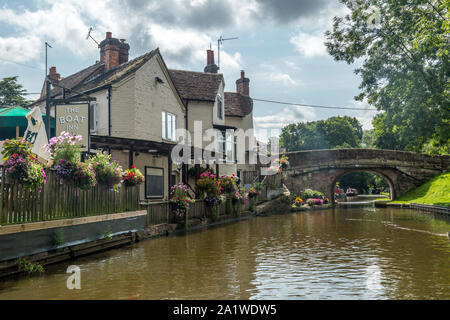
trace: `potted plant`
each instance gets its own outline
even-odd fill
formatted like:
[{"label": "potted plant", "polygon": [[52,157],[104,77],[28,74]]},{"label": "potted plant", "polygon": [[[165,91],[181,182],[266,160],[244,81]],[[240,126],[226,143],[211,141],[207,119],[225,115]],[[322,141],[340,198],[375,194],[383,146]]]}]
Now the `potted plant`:
[{"label": "potted plant", "polygon": [[245,203],[245,199],[243,195],[245,192],[243,188],[242,188],[238,190],[233,194],[232,200],[234,212],[235,212],[237,216],[240,216],[242,204]]},{"label": "potted plant", "polygon": [[76,163],[80,162],[81,156],[81,145],[82,137],[79,135],[72,135],[68,132],[62,131],[60,136],[51,138],[48,144],[44,146],[46,152],[48,152],[54,164],[58,164],[60,159],[64,159],[69,162]]},{"label": "potted plant", "polygon": [[225,194],[226,198],[226,214],[232,214],[233,212],[233,199],[237,190],[235,175],[234,174],[230,176],[221,176],[219,180],[222,192]]},{"label": "potted plant", "polygon": [[300,197],[296,197],[293,204],[292,205],[293,208],[298,208],[302,206],[303,201]]},{"label": "potted plant", "polygon": [[171,187],[171,195],[170,202],[172,207],[172,211],[176,217],[180,218],[184,217],[185,221],[185,227],[188,228],[188,212],[190,204],[194,203],[196,201],[189,196],[189,190],[188,186],[183,183],[178,184]]},{"label": "potted plant", "polygon": [[209,171],[204,171],[206,172],[202,173],[196,183],[197,189],[197,193],[200,197],[201,198],[210,198],[220,194],[221,188],[220,183],[216,178],[216,176]]},{"label": "potted plant", "polygon": [[5,141],[3,144],[4,148],[2,152],[4,161],[5,159],[4,166],[5,180],[9,183],[16,183],[24,185],[25,188],[31,190],[37,188],[46,183],[46,175],[43,167],[31,151],[31,144],[21,139],[11,139]]},{"label": "potted plant", "polygon": [[[81,181],[74,181],[79,177],[83,180],[80,176],[85,176],[84,172],[79,172],[86,169],[79,167],[81,156],[81,149],[80,142],[82,141],[82,137],[73,135],[67,132],[63,131],[58,137],[54,137],[50,139],[48,144],[44,146],[45,151],[50,154],[51,164],[56,171],[56,175],[60,178],[60,183],[71,184],[77,184],[85,188],[84,183],[78,183]],[[75,177],[75,173],[78,169],[79,176]],[[86,185],[92,184],[90,182]]]},{"label": "potted plant", "polygon": [[89,164],[80,162],[78,164],[77,162],[75,169],[73,173],[73,178],[74,186],[80,188],[78,189],[86,190],[90,189],[95,186],[97,182],[96,179],[95,172],[91,166]]},{"label": "potted plant", "polygon": [[219,179],[210,171],[204,171],[200,176],[196,183],[197,187],[197,192],[200,198],[204,200],[206,206],[208,207],[209,215],[213,221],[217,220],[219,213],[219,206],[223,200],[222,194],[223,188]]},{"label": "potted plant", "polygon": [[144,182],[144,177],[140,171],[134,165],[130,167],[132,169],[128,169],[123,172],[123,178],[124,184],[126,187],[130,187],[138,185]]},{"label": "potted plant", "polygon": [[59,159],[55,166],[54,167],[56,171],[56,175],[60,178],[60,183],[72,184],[74,181],[74,173],[76,169],[76,163],[70,162],[65,159]]},{"label": "potted plant", "polygon": [[111,155],[107,154],[99,153],[90,158],[88,161],[95,172],[97,183],[102,186],[106,188],[113,188],[117,190],[122,179],[122,168],[117,161],[111,159]]}]

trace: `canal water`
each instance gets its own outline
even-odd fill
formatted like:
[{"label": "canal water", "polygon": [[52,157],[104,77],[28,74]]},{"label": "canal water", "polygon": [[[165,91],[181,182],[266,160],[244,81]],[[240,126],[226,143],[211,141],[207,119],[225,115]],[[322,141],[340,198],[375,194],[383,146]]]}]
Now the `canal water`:
[{"label": "canal water", "polygon": [[[0,280],[0,299],[450,299],[450,242],[446,234],[450,229],[450,220],[409,210],[363,207],[281,214],[254,218],[232,223],[141,242],[133,245],[82,258],[69,262],[46,267],[43,276],[24,277],[8,280]],[[81,290],[67,290],[66,282],[69,276],[66,272],[68,265],[78,265],[81,270]]]}]

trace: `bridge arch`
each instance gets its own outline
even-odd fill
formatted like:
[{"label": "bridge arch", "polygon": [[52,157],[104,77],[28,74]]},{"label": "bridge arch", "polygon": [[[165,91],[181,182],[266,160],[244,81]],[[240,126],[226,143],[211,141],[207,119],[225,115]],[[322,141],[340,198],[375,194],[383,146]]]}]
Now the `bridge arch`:
[{"label": "bridge arch", "polygon": [[382,172],[382,171],[374,169],[361,169],[357,168],[359,169],[343,169],[334,176],[331,185],[331,190],[329,190],[331,197],[332,204],[335,204],[335,197],[334,192],[336,184],[341,178],[351,173],[357,172],[370,173],[371,173],[380,177],[388,184],[390,192],[390,200],[394,200],[396,196],[395,193],[395,189],[394,183],[390,177]]},{"label": "bridge arch", "polygon": [[388,183],[392,199],[397,198],[436,175],[450,170],[450,156],[433,156],[402,151],[392,150],[364,149],[332,149],[328,150],[315,150],[291,152],[286,153],[290,165],[286,172],[285,184],[292,193],[301,194],[305,189],[310,188],[323,192],[334,204],[334,187],[339,178],[351,172],[370,172],[382,177]]}]

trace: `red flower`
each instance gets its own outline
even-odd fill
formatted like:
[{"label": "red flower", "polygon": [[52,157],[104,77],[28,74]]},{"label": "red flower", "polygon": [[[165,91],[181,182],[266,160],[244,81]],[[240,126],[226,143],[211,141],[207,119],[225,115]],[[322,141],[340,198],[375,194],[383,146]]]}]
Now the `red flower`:
[{"label": "red flower", "polygon": [[132,170],[133,169],[137,167],[134,165],[131,166]]}]

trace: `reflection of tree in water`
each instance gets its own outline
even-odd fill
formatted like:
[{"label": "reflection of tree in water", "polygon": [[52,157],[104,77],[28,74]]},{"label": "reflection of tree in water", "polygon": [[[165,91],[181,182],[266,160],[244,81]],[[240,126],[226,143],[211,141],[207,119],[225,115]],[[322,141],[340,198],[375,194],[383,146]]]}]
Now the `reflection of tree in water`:
[{"label": "reflection of tree in water", "polygon": [[351,172],[341,177],[338,181],[339,187],[345,190],[348,188],[352,188],[357,189],[360,194],[368,194],[370,190],[379,189],[380,192],[389,192],[389,186],[385,179],[375,174],[367,172]]}]

